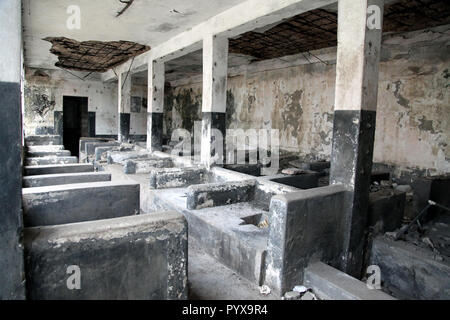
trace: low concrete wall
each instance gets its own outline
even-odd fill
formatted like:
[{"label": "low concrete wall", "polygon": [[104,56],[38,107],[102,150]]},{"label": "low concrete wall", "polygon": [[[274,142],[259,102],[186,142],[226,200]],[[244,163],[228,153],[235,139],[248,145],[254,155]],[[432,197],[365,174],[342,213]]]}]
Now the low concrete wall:
[{"label": "low concrete wall", "polygon": [[39,145],[35,146],[30,146],[26,147],[26,149],[28,152],[32,152],[51,151],[60,151],[65,149],[63,145]]},{"label": "low concrete wall", "polygon": [[174,188],[183,187],[188,185],[205,183],[208,176],[207,170],[200,168],[164,168],[162,169],[153,169],[150,173],[150,188],[155,189]]},{"label": "low concrete wall", "polygon": [[23,186],[24,188],[49,186],[56,185],[74,184],[79,183],[102,182],[111,181],[111,174],[107,173],[99,173],[89,172],[87,173],[76,173],[54,174],[45,175],[27,176],[23,177]]},{"label": "low concrete wall", "polygon": [[337,300],[396,300],[393,297],[377,289],[369,289],[366,284],[322,262],[316,262],[306,267],[304,275],[304,280],[303,284],[308,288],[312,288],[314,292],[324,299]]},{"label": "low concrete wall", "polygon": [[59,164],[55,165],[51,165],[29,166],[24,166],[24,172],[26,176],[39,175],[56,174],[69,173],[92,172],[94,171],[94,166],[91,164]]},{"label": "low concrete wall", "polygon": [[85,183],[66,185],[32,188],[26,188],[22,190],[24,221],[26,227],[40,226],[62,224],[111,218],[139,214],[139,184],[124,182],[95,182],[93,183]]},{"label": "low concrete wall", "polygon": [[379,265],[381,272],[381,279],[384,287],[391,292],[398,298],[402,299],[445,300],[450,299],[450,283],[449,279],[450,271],[450,263],[444,262],[436,261],[432,252],[401,241],[394,241],[380,236],[373,240],[370,262],[374,265]]},{"label": "low concrete wall", "polygon": [[189,186],[187,189],[187,209],[199,209],[208,207],[212,207],[230,204],[234,203],[251,201],[253,198],[256,185],[256,180],[247,180],[238,182],[218,183],[195,185]]},{"label": "low concrete wall", "polygon": [[57,135],[37,135],[33,136],[29,136],[25,137],[25,142],[26,146],[45,145],[61,145],[62,141],[61,136]]},{"label": "low concrete wall", "polygon": [[34,165],[42,165],[57,164],[61,164],[78,163],[78,158],[73,156],[59,156],[61,157],[55,156],[49,156],[45,157],[35,157],[27,158],[25,163],[29,166]]},{"label": "low concrete wall", "polygon": [[266,263],[265,283],[277,293],[281,295],[291,290],[294,286],[303,283],[304,269],[311,258],[317,259],[335,266],[340,259],[343,241],[342,235],[340,235],[342,220],[343,205],[346,189],[339,184],[330,186],[281,195],[273,196],[270,206],[268,252]]},{"label": "low concrete wall", "polygon": [[37,157],[48,157],[52,156],[57,157],[69,157],[71,156],[71,152],[68,150],[61,150],[53,151],[49,150],[51,151],[28,151],[27,153],[28,157],[32,157],[30,158]]},{"label": "low concrete wall", "polygon": [[153,156],[149,153],[145,151],[108,151],[107,154],[107,160],[108,164],[113,164],[118,163],[120,164],[127,160],[140,159],[147,159],[152,157]]},{"label": "low concrete wall", "polygon": [[[24,238],[26,257],[26,281],[28,298],[41,300],[52,299],[80,299],[84,300],[113,299],[187,299],[187,223],[183,216],[175,212],[166,212],[150,215],[143,215],[55,226],[28,228],[24,229]],[[71,283],[68,267],[75,265],[80,269],[80,289],[68,290],[67,283]]]},{"label": "low concrete wall", "polygon": [[158,168],[169,168],[173,167],[173,161],[169,158],[148,158],[150,159],[126,160],[124,166],[124,173],[127,174],[146,173],[150,173],[153,169]]}]

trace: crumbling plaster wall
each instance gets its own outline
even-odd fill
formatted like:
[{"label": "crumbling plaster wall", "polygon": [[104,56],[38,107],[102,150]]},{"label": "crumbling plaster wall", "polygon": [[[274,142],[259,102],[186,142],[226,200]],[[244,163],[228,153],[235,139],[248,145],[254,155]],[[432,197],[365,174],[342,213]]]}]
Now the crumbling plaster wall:
[{"label": "crumbling plaster wall", "polygon": [[[27,68],[26,71],[24,102],[24,127],[25,135],[28,135],[52,133],[54,126],[54,111],[63,111],[63,96],[73,96],[88,97],[88,112],[96,112],[96,135],[117,135],[117,85],[114,83],[104,83],[100,81],[88,80],[81,80],[65,72],[58,70],[42,70]],[[47,128],[51,132],[45,132]]]},{"label": "crumbling plaster wall", "polygon": [[[431,174],[450,172],[450,82],[449,25],[432,29],[396,35],[384,35],[380,74],[374,161],[395,165],[402,168],[425,169]],[[227,128],[271,128],[280,130],[280,148],[297,153],[301,156],[309,159],[330,158],[332,137],[335,81],[335,49],[332,58],[323,63],[310,57],[311,63],[301,65],[294,59],[289,66],[277,59],[272,63],[255,63],[243,69],[241,73],[235,71],[229,72],[227,98]],[[173,83],[171,90],[166,90],[165,109],[165,124],[166,132],[169,136],[172,129],[181,127],[188,129],[192,120],[201,120],[201,77],[195,77]],[[320,56],[322,52],[315,52]]]}]

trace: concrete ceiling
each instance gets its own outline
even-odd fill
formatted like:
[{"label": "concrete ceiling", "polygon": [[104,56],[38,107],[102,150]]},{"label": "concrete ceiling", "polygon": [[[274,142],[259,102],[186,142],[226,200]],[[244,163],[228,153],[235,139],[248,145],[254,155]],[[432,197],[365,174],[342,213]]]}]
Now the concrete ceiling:
[{"label": "concrete ceiling", "polygon": [[[178,34],[223,11],[244,1],[245,0],[197,0],[193,1],[179,0],[135,0],[131,6],[120,16],[116,17],[117,13],[126,5],[117,0],[103,0],[99,1],[87,0],[38,0],[23,0],[23,20],[25,55],[25,64],[30,67],[54,69],[58,58],[49,52],[51,44],[41,39],[48,37],[65,37],[79,41],[97,40],[102,41],[114,41],[123,40],[135,42],[153,47]],[[81,11],[81,30],[69,30],[66,25],[67,20],[70,16],[67,12],[67,8],[74,4],[79,6]]]}]

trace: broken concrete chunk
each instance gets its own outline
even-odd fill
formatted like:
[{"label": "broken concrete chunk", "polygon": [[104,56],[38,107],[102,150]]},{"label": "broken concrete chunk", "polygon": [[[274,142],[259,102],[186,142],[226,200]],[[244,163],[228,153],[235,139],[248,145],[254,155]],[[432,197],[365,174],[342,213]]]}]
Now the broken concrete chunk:
[{"label": "broken concrete chunk", "polygon": [[289,291],[291,292],[286,292],[284,296],[284,299],[287,300],[298,300],[300,297],[300,293],[295,291]]}]

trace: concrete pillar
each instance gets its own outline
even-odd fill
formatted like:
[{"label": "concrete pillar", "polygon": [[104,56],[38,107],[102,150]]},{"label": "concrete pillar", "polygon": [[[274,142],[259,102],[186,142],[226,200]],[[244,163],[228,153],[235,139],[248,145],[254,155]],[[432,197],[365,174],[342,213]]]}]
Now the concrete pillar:
[{"label": "concrete pillar", "polygon": [[223,164],[223,160],[226,125],[226,101],[227,81],[228,59],[228,38],[213,35],[206,35],[203,40],[203,86],[202,109],[202,129],[201,152],[201,162],[208,167],[215,164]]},{"label": "concrete pillar", "polygon": [[148,74],[148,104],[147,127],[147,148],[150,152],[162,150],[163,126],[164,93],[165,75],[165,66],[163,61],[152,61],[149,63]]},{"label": "concrete pillar", "polygon": [[10,1],[0,1],[0,43],[5,44],[0,52],[0,98],[1,104],[0,125],[0,179],[1,183],[0,194],[0,300],[25,298],[24,277],[24,263],[23,250],[20,241],[23,224],[21,208],[21,185],[22,181],[21,170],[21,147],[22,143],[21,132],[21,67],[22,63],[21,14],[21,1],[12,0]]},{"label": "concrete pillar", "polygon": [[118,76],[118,113],[118,142],[124,142],[128,141],[130,132],[130,123],[131,101],[131,74],[124,73],[120,73]]},{"label": "concrete pillar", "polygon": [[[371,174],[374,142],[378,87],[378,67],[379,63],[382,31],[383,0],[339,0],[338,9],[338,26],[337,73],[334,117],[333,140],[330,180],[330,184],[342,184],[348,189],[343,212],[344,216],[342,229],[343,235],[343,252],[340,269],[356,277],[360,276],[361,272],[368,208],[370,178]],[[374,23],[374,18],[379,19],[378,24]]]}]

